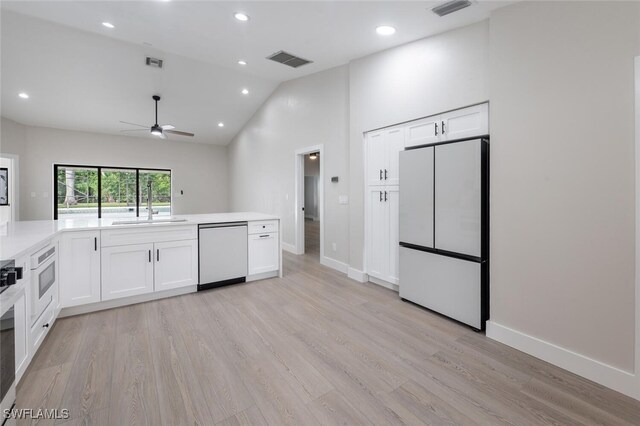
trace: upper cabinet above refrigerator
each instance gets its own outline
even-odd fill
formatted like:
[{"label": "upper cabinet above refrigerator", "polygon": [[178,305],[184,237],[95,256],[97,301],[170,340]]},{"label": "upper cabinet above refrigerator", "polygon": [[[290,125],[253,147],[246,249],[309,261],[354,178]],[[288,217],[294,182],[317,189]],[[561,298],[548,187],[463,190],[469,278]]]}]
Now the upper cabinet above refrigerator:
[{"label": "upper cabinet above refrigerator", "polygon": [[489,112],[488,103],[484,103],[432,116],[409,123],[405,133],[405,147],[412,147],[485,135],[489,134],[489,121],[488,116]]}]

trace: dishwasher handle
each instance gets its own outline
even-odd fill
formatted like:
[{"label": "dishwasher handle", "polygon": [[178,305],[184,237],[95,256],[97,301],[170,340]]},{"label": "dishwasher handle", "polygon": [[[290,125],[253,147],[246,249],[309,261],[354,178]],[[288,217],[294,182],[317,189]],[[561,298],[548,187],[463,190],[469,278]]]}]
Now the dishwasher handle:
[{"label": "dishwasher handle", "polygon": [[237,227],[248,226],[248,222],[229,222],[225,223],[200,224],[198,229],[224,228],[222,227]]}]

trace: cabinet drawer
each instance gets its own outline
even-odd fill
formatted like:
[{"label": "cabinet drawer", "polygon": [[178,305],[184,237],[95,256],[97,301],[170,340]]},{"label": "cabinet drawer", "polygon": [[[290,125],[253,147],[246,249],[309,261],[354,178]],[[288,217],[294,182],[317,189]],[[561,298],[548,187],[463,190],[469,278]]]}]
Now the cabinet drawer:
[{"label": "cabinet drawer", "polygon": [[55,303],[51,303],[45,311],[32,327],[31,330],[31,346],[34,353],[40,345],[53,325],[55,313]]},{"label": "cabinet drawer", "polygon": [[101,231],[101,246],[105,247],[158,242],[187,240],[198,238],[197,229],[197,225],[167,227],[160,225],[154,225],[152,226],[136,229],[127,228],[123,229],[105,230]]},{"label": "cabinet drawer", "polygon": [[253,234],[278,232],[278,221],[269,221],[249,222],[248,227],[248,234]]}]

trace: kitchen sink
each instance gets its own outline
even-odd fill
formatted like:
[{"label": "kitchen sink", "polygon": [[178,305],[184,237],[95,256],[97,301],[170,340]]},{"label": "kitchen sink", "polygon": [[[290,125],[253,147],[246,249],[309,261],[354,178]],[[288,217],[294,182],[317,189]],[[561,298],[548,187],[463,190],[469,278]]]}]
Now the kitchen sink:
[{"label": "kitchen sink", "polygon": [[148,224],[169,223],[182,222],[186,222],[188,219],[172,218],[165,219],[154,219],[150,220],[146,219],[134,220],[130,220],[116,221],[112,222],[112,225],[125,225]]}]

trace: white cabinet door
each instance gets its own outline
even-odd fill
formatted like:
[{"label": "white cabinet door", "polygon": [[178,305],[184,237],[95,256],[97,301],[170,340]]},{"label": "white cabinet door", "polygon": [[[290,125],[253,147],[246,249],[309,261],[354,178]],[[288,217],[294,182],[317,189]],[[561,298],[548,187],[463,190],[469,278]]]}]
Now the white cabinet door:
[{"label": "white cabinet door", "polygon": [[368,274],[379,279],[386,279],[388,271],[389,239],[388,211],[386,202],[384,200],[384,187],[369,187],[368,198],[369,217],[367,234],[368,238],[367,256],[368,260]]},{"label": "white cabinet door", "polygon": [[146,244],[106,247],[102,247],[102,301],[152,292],[154,288],[153,271],[153,261],[152,254],[154,247],[152,243]]},{"label": "white cabinet door", "polygon": [[434,186],[434,147],[424,147],[400,152],[400,158],[402,182],[402,192],[400,196],[400,216],[399,220],[400,232],[400,241],[416,245],[433,248],[434,240],[434,206],[433,202]]},{"label": "white cabinet door", "polygon": [[27,313],[27,300],[26,293],[23,293],[17,300],[14,305],[15,337],[15,356],[16,378],[19,378],[23,373],[26,368],[26,363],[28,356],[28,335],[29,323]]},{"label": "white cabinet door", "polygon": [[248,276],[279,270],[279,246],[278,233],[263,233],[248,235]]},{"label": "white cabinet door", "polygon": [[176,241],[155,243],[154,246],[155,251],[154,290],[159,291],[198,284],[198,240],[187,240],[185,241]]},{"label": "white cabinet door", "polygon": [[404,128],[396,128],[387,131],[385,135],[386,159],[386,165],[384,171],[385,184],[390,185],[399,185],[399,154],[404,148]]},{"label": "white cabinet door", "polygon": [[435,147],[435,248],[458,253],[481,257],[481,202],[482,198],[481,185],[481,156],[482,142],[479,138],[462,142],[440,145]]},{"label": "white cabinet door", "polygon": [[84,231],[80,232],[71,232],[63,234],[60,241],[60,252],[59,256],[60,268],[60,274],[59,289],[61,306],[66,307],[90,303],[99,302],[101,297],[100,272],[100,231]]},{"label": "white cabinet door", "polygon": [[443,114],[441,116],[441,130],[443,134],[443,140],[453,140],[490,134],[489,132],[488,103],[477,105]]},{"label": "white cabinet door", "polygon": [[405,132],[405,147],[409,147],[434,143],[441,141],[441,124],[440,115],[436,115],[419,120],[407,124]]},{"label": "white cabinet door", "polygon": [[384,185],[384,171],[387,167],[386,150],[384,132],[380,131],[378,132],[371,132],[366,135],[367,170],[367,181],[368,185]]},{"label": "white cabinet door", "polygon": [[399,256],[399,196],[400,194],[398,186],[391,186],[386,188],[386,200],[388,220],[388,238],[389,256],[388,254],[389,263],[386,281],[390,282],[394,284],[398,284]]}]

